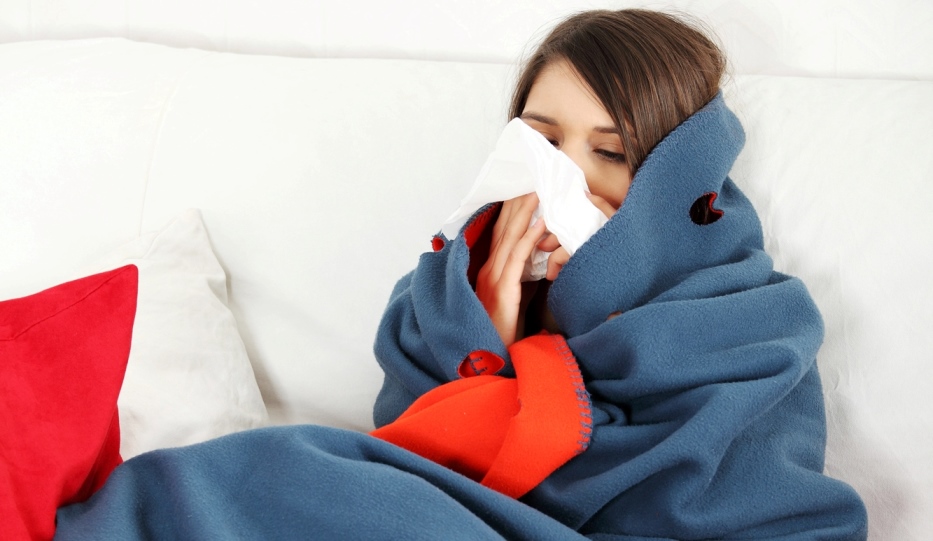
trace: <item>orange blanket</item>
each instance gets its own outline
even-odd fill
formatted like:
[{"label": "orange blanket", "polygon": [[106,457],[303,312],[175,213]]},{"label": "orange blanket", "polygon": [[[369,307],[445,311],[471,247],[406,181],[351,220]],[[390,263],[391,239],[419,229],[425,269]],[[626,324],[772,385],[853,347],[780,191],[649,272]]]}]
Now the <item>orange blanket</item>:
[{"label": "orange blanket", "polygon": [[[516,374],[515,379],[482,374],[483,370],[469,370],[475,365],[477,355],[468,357],[459,373],[463,376],[479,373],[438,387],[420,397],[394,422],[375,430],[371,434],[445,466],[504,494],[517,498],[531,490],[556,469],[587,448],[592,430],[590,400],[574,356],[561,335],[539,334],[516,342],[508,349]],[[487,362],[491,353],[481,352]]]}]

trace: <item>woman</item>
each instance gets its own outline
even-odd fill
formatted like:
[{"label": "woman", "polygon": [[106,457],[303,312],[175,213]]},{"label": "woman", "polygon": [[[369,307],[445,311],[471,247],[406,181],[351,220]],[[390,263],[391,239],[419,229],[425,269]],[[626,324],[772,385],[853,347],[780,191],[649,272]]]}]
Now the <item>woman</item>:
[{"label": "woman", "polygon": [[[668,133],[716,96],[727,62],[718,47],[702,33],[666,14],[639,10],[624,10],[617,12],[596,11],[579,14],[557,26],[528,61],[518,81],[510,109],[510,118],[521,118],[569,156],[584,171],[594,204],[609,217],[622,205],[636,171],[650,150]],[[498,224],[501,234],[493,235],[507,244],[495,243],[478,285],[478,293],[507,345],[511,344],[510,327],[525,314],[514,313],[519,304],[515,280],[501,280],[504,271],[512,278],[517,265],[507,268],[503,260],[516,246],[519,232],[523,232],[529,203],[525,197],[525,213],[513,213],[511,207],[524,201],[507,201],[502,212],[508,221]],[[541,246],[547,251],[557,250],[549,260],[548,280],[553,280],[569,257],[552,234]],[[529,252],[535,238],[532,232],[525,237],[516,261]]]},{"label": "woman", "polygon": [[[433,248],[395,288],[376,337],[376,355],[387,376],[375,407],[376,437],[323,427],[282,427],[250,431],[189,447],[145,453],[118,467],[91,501],[59,510],[57,539],[233,538],[426,539],[865,539],[865,508],[851,487],[822,475],[825,425],[815,354],[823,337],[821,317],[800,280],[774,272],[754,209],[727,176],[745,135],[718,90],[725,60],[709,39],[674,17],[642,10],[584,12],[561,23],[541,44],[520,77],[509,116],[521,117],[583,169],[594,205],[611,219],[569,258],[543,222],[529,227],[535,194],[481,208],[454,238],[436,237]],[[522,284],[521,268],[535,245],[551,251],[546,282]]]},{"label": "woman", "polygon": [[[553,234],[540,241],[546,223],[528,224],[538,201],[534,193],[483,209],[437,253],[423,255],[417,270],[398,283],[377,338],[376,354],[387,375],[374,413],[379,435],[523,501],[585,534],[685,539],[742,538],[858,539],[866,537],[864,505],[850,487],[822,475],[825,431],[822,397],[815,358],[823,333],[820,315],[801,281],[776,272],[763,248],[760,225],[752,206],[727,176],[745,135],[718,90],[726,62],[718,48],[703,34],[671,16],[648,10],[582,12],[558,25],[533,54],[519,78],[510,112],[546,137],[584,171],[592,202],[611,219],[570,258]],[[560,425],[526,388],[538,386],[549,348],[560,364],[575,363],[568,386],[580,375],[591,400],[581,408],[580,421]],[[449,409],[442,400],[472,375],[511,374],[517,372],[518,406],[496,423],[487,412],[507,410],[516,392],[488,400],[488,389],[459,392]],[[520,282],[524,265],[535,246],[551,251],[546,282]],[[553,466],[547,472],[527,472],[514,464],[513,454]],[[581,434],[577,448],[541,452],[558,445],[561,433]],[[484,412],[481,428],[466,418],[462,412]],[[478,440],[493,448],[482,456],[469,449]],[[502,481],[501,469],[517,473]],[[529,434],[523,444],[515,433]]]}]

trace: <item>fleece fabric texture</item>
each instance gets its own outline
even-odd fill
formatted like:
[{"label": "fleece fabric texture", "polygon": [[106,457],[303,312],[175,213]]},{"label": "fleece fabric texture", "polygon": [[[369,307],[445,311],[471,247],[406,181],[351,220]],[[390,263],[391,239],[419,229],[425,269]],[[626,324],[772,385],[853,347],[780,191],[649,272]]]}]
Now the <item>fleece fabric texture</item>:
[{"label": "fleece fabric texture", "polygon": [[458,373],[469,376],[439,386],[420,397],[397,420],[374,431],[370,434],[445,466],[506,495],[516,498],[524,495],[560,466],[587,448],[592,431],[592,407],[578,367],[564,339],[559,335],[542,333],[522,339],[511,345],[509,351],[516,373],[515,379],[475,372],[476,365],[472,357],[465,362],[470,370],[459,369]]},{"label": "fleece fabric texture", "polygon": [[419,456],[368,435],[331,428],[309,425],[255,429],[186,447],[158,450],[133,457],[115,470],[103,488],[90,501],[59,509],[55,541],[88,541],[197,540],[201,541],[314,539],[319,540],[478,540],[577,541],[585,538],[538,511]]},{"label": "fleece fabric texture", "polygon": [[[744,130],[720,95],[670,133],[645,159],[620,210],[569,259],[550,289],[548,305],[578,362],[593,401],[594,432],[589,449],[556,471],[521,500],[592,538],[679,539],[864,539],[867,534],[865,506],[850,486],[822,474],[826,434],[822,394],[815,358],[823,336],[822,317],[800,280],[774,271],[771,258],[764,252],[761,228],[755,209],[727,175],[744,142]],[[464,238],[469,225],[436,252],[423,254],[416,269],[397,284],[376,338],[376,356],[387,375],[373,414],[378,426],[392,421],[419,395],[457,378],[457,365],[471,350],[482,348],[509,357],[469,283],[470,247]],[[695,223],[690,214],[697,205],[712,205],[723,214],[716,221]]]}]

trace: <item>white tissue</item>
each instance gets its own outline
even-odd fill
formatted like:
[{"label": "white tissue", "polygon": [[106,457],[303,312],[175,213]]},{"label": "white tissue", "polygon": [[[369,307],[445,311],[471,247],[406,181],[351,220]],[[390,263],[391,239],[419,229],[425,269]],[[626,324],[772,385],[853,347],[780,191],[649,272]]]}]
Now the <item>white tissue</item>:
[{"label": "white tissue", "polygon": [[[499,138],[496,147],[487,159],[474,184],[456,212],[449,217],[440,231],[451,240],[475,212],[488,203],[507,200],[535,191],[539,198],[539,206],[533,214],[529,227],[533,225],[539,216],[543,215],[548,230],[556,235],[560,243],[571,255],[609,219],[587,197],[588,190],[583,172],[569,157],[552,146],[546,138],[516,117],[507,124]],[[526,266],[521,281],[535,281],[545,277],[549,253],[535,248]]]}]

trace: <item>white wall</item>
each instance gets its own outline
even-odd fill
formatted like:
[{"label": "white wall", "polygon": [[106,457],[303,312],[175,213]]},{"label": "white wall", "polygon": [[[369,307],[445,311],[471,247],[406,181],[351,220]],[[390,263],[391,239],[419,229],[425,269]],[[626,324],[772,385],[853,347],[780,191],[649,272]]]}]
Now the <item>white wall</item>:
[{"label": "white wall", "polygon": [[323,2],[319,0],[0,0],[0,42],[115,36],[182,47],[196,47],[210,50],[306,57],[356,57],[461,60],[506,63],[516,60],[531,36],[538,35],[568,13],[584,9],[644,6],[685,11],[699,16],[718,31],[737,73],[872,78],[933,79],[933,2],[926,0],[674,0],[663,1],[551,0],[353,0]]}]

